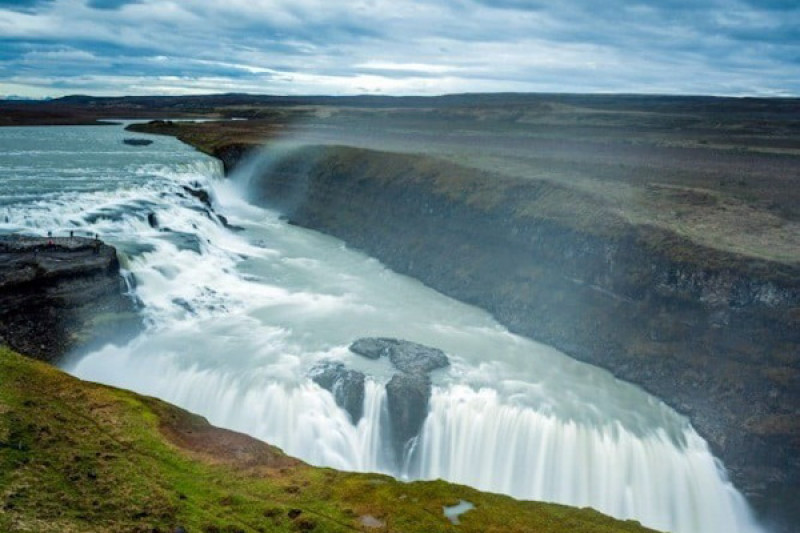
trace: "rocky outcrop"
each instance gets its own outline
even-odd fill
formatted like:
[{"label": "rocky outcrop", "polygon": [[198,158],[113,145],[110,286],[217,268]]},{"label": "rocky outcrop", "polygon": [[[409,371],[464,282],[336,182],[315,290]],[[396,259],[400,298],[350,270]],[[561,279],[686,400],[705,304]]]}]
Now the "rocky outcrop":
[{"label": "rocky outcrop", "polygon": [[40,359],[53,362],[77,348],[88,349],[107,342],[128,340],[139,331],[141,324],[133,299],[127,295],[115,249],[98,240],[77,237],[71,238],[42,238],[8,235],[0,237],[0,337],[3,342],[19,352]]},{"label": "rocky outcrop", "polygon": [[595,227],[576,227],[568,217],[560,217],[545,200],[562,193],[558,186],[540,181],[517,181],[421,156],[329,146],[300,148],[266,167],[250,180],[253,200],[283,212],[290,222],[331,234],[381,260],[395,271],[415,277],[439,291],[485,309],[513,331],[550,344],[576,358],[608,369],[621,378],[639,385],[687,415],[730,470],[735,483],[763,513],[800,521],[794,498],[800,483],[800,266],[757,259],[706,248],[658,228],[633,225],[607,217]]},{"label": "rocky outcrop", "polygon": [[409,446],[418,435],[427,416],[432,387],[429,372],[450,365],[447,356],[439,349],[408,341],[390,338],[363,338],[355,341],[349,348],[351,352],[370,359],[378,359],[386,356],[400,372],[394,375],[386,386],[391,439],[396,462],[401,465],[409,450]]},{"label": "rocky outcrop", "polygon": [[197,199],[209,209],[213,209],[211,198],[210,194],[198,184],[194,184],[194,187],[186,186],[187,185],[182,186],[183,190],[191,196]]},{"label": "rocky outcrop", "polygon": [[384,356],[389,358],[391,362],[398,370],[408,373],[427,373],[436,369],[445,367],[449,365],[448,357],[441,350],[408,341],[389,338],[365,338],[355,341],[349,348],[352,352],[371,359],[377,359]]},{"label": "rocky outcrop", "polygon": [[[189,186],[183,185],[182,188],[188,195],[198,200],[204,207],[205,213],[210,219],[218,221],[226,228],[233,231],[242,231],[244,228],[229,223],[228,218],[217,212],[214,205],[211,194],[198,183],[196,182]],[[153,228],[158,228],[158,221],[152,213],[153,220],[148,214],[148,221]]]},{"label": "rocky outcrop", "polygon": [[332,361],[322,361],[311,369],[309,374],[312,380],[323,388],[331,392],[338,406],[345,410],[349,415],[354,426],[358,423],[363,415],[365,377],[363,373],[346,368],[343,363]]},{"label": "rocky outcrop", "polygon": [[[352,343],[349,349],[354,353],[373,360],[386,356],[400,372],[394,375],[386,386],[390,436],[395,458],[398,464],[402,462],[413,439],[417,437],[427,416],[432,387],[428,372],[450,365],[449,360],[441,350],[409,341],[389,338],[361,338]],[[361,372],[346,368],[342,362],[324,360],[315,365],[309,372],[309,377],[321,387],[331,392],[338,406],[347,411],[354,426],[362,418],[365,393],[365,375]]]},{"label": "rocky outcrop", "polygon": [[259,144],[245,143],[232,143],[230,144],[225,144],[213,150],[211,154],[222,162],[224,171],[227,173],[232,171],[238,163],[253,153],[259,148]]},{"label": "rocky outcrop", "polygon": [[429,376],[419,373],[406,373],[402,372],[394,375],[386,386],[387,398],[387,405],[393,446],[396,459],[400,464],[407,454],[409,444],[417,437],[428,414],[428,406],[431,394],[431,382]]}]

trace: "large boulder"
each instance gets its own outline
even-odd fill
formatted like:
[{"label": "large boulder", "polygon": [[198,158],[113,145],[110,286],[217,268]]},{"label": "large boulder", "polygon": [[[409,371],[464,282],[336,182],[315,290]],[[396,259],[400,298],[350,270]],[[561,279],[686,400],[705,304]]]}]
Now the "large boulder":
[{"label": "large boulder", "polygon": [[363,407],[365,391],[365,377],[363,373],[346,368],[343,363],[332,361],[323,361],[312,368],[309,375],[315,383],[332,393],[337,404],[349,414],[353,424],[357,424],[363,415]]},{"label": "large boulder", "polygon": [[122,278],[115,249],[99,240],[77,237],[44,238],[2,234],[0,238],[0,341],[24,354],[47,361],[56,361],[67,353],[80,349],[86,349],[110,342],[125,342],[141,330],[141,322],[134,299],[126,294],[126,286]]},{"label": "large boulder", "polygon": [[392,445],[399,465],[406,454],[408,445],[418,434],[427,416],[428,410],[428,404],[431,394],[431,380],[426,374],[416,373],[396,373],[386,386],[389,418],[392,435]]},{"label": "large boulder", "polygon": [[394,366],[403,372],[410,373],[426,373],[436,369],[445,367],[449,365],[449,361],[446,355],[441,350],[413,342],[390,338],[363,338],[356,341],[350,346],[350,350],[355,353],[371,359],[377,359],[384,356],[388,357]]}]

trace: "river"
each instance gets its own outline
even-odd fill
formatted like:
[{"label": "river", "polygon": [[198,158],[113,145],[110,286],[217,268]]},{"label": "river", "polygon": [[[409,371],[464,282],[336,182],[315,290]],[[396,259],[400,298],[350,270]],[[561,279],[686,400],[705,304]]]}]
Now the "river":
[{"label": "river", "polygon": [[[548,346],[509,333],[487,313],[444,296],[325,235],[286,224],[278,214],[249,204],[242,192],[246,174],[224,179],[220,163],[168,137],[154,137],[151,146],[127,146],[122,126],[0,128],[0,232],[95,234],[117,247],[148,327],[140,336],[122,347],[110,345],[90,354],[66,359],[62,367],[76,376],[156,396],[207,417],[213,424],[241,431],[267,441],[308,462],[347,470],[384,472],[402,479],[444,479],[522,498],[593,507],[618,518],[632,518],[656,529],[680,532],[760,532],[742,495],[728,482],[723,467],[688,422],[657,399],[601,370],[574,360]],[[440,348],[449,355],[451,366],[434,372],[430,411],[413,449],[400,465],[389,454],[385,385],[394,371],[386,360],[370,361],[348,351],[350,342],[366,336],[396,337]],[[355,426],[331,395],[308,379],[309,370],[322,360],[335,360],[368,374],[363,417]],[[243,230],[228,230],[186,187],[208,190],[217,211]]]}]

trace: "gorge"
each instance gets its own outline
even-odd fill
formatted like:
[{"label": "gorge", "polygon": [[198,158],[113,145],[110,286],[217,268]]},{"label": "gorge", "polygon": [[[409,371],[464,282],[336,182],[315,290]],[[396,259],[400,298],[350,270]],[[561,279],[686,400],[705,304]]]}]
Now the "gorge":
[{"label": "gorge", "polygon": [[[482,163],[461,156],[382,149],[336,135],[272,139],[262,153],[236,135],[218,143],[208,132],[226,132],[225,124],[156,123],[135,129],[176,135],[223,160],[227,180],[217,164],[161,136],[148,147],[111,158],[113,169],[82,165],[76,174],[94,173],[94,187],[78,178],[73,189],[45,192],[46,203],[14,199],[3,230],[65,233],[71,226],[98,233],[117,246],[141,307],[146,330],[130,342],[107,346],[64,360],[63,366],[79,376],[155,395],[207,416],[212,422],[257,436],[311,462],[352,470],[382,471],[407,479],[440,477],[520,497],[587,505],[658,528],[677,531],[758,530],[741,495],[729,484],[714,455],[723,459],[735,483],[767,518],[787,517],[796,483],[793,414],[796,405],[793,368],[796,343],[797,272],[778,246],[758,259],[677,236],[659,225],[632,224],[636,210],[619,216],[597,204],[592,195],[549,180],[519,181],[490,159]],[[404,339],[445,351],[449,366],[431,371],[427,417],[401,446],[391,444],[393,419],[385,388],[399,369],[387,359],[367,360],[347,348],[363,336]],[[337,380],[312,384],[313,369],[321,364],[364,378],[361,414],[337,394]],[[648,193],[695,205],[735,206],[700,189],[660,185]],[[94,139],[105,159],[123,132],[111,127]],[[562,353],[602,366],[664,400],[688,420],[653,397],[597,368],[573,361]],[[396,272],[408,274],[429,286],[395,274],[353,249],[366,251]],[[439,295],[429,287],[491,312],[492,316]],[[343,240],[330,239],[297,226],[320,230]],[[546,342],[560,351],[513,334]]]}]

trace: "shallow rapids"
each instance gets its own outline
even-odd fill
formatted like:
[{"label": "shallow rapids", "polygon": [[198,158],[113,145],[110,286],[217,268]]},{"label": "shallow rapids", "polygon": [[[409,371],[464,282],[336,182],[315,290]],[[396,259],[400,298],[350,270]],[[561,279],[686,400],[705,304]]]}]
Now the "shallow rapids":
[{"label": "shallow rapids", "polygon": [[[0,231],[98,233],[117,248],[147,323],[147,331],[125,346],[111,346],[66,362],[65,368],[76,376],[151,394],[206,416],[212,423],[251,434],[309,462],[348,470],[385,472],[404,479],[445,479],[517,497],[591,507],[620,518],[634,518],[655,529],[683,532],[758,532],[743,498],[727,480],[723,469],[687,421],[656,399],[601,370],[573,360],[550,347],[511,334],[484,312],[441,295],[412,279],[392,273],[375,260],[347,248],[341,241],[285,223],[276,213],[250,205],[240,191],[246,174],[224,180],[219,163],[169,138],[156,137],[150,147],[122,146],[123,129],[110,126],[74,128],[8,128],[0,131],[0,172],[11,177],[0,184]],[[389,448],[385,384],[394,372],[388,361],[370,361],[348,352],[347,346],[358,337],[392,336],[441,348],[450,356],[451,367],[434,372],[430,411],[420,435],[402,464],[396,464]],[[363,417],[355,427],[329,394],[308,379],[308,369],[323,359],[338,360],[368,375]],[[211,211],[185,188],[210,192],[215,210]],[[242,231],[227,230],[216,214],[222,214]]]}]

